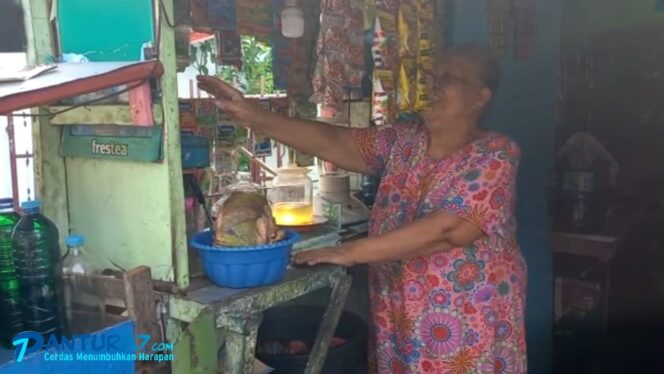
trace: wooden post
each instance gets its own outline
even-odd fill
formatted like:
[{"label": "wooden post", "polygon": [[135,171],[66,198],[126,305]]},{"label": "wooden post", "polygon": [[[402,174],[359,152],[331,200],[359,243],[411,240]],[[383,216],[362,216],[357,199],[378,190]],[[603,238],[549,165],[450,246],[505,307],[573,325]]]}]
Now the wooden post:
[{"label": "wooden post", "polygon": [[352,277],[346,274],[338,277],[334,284],[327,309],[325,313],[307,363],[305,370],[305,374],[317,374],[321,372],[323,368],[329,348],[331,340],[332,339],[344,306],[352,281]]},{"label": "wooden post", "polygon": [[129,317],[136,322],[136,330],[137,334],[142,334],[149,333],[153,341],[159,341],[163,338],[160,329],[155,320],[156,308],[150,269],[145,266],[140,266],[124,273],[124,282],[125,300]]},{"label": "wooden post", "polygon": [[[32,127],[33,135],[35,196],[42,201],[42,212],[54,222],[60,233],[61,243],[69,231],[69,223],[67,185],[65,162],[60,153],[61,127],[51,126],[48,117],[49,111],[45,108],[33,110],[33,114],[43,115],[35,119]],[[49,2],[45,0],[22,0],[22,7],[24,12],[27,46],[28,63],[35,65],[44,63],[48,57],[54,54],[54,47],[51,30]]]}]

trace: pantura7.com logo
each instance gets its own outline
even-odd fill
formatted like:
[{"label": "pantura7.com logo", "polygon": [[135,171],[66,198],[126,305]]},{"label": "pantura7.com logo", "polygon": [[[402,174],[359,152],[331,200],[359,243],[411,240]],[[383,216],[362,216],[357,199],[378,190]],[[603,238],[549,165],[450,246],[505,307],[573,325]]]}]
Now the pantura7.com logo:
[{"label": "pantura7.com logo", "polygon": [[69,338],[62,336],[52,335],[44,336],[34,331],[26,331],[18,334],[13,338],[12,343],[16,348],[15,357],[17,362],[22,362],[25,356],[38,352],[43,351],[45,361],[155,361],[160,362],[173,360],[173,343],[168,343],[161,341],[152,341],[150,334],[139,334],[136,341],[117,334],[90,334],[74,335]]}]

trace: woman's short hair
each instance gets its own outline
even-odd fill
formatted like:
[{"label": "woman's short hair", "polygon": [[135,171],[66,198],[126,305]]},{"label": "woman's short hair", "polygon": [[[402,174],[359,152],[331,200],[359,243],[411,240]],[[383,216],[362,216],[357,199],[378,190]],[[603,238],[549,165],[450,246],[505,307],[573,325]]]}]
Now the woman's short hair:
[{"label": "woman's short hair", "polygon": [[441,57],[448,58],[452,56],[460,57],[476,63],[479,68],[478,76],[480,83],[494,93],[498,90],[500,83],[501,68],[498,60],[489,49],[475,44],[459,44],[450,47],[442,51]]}]

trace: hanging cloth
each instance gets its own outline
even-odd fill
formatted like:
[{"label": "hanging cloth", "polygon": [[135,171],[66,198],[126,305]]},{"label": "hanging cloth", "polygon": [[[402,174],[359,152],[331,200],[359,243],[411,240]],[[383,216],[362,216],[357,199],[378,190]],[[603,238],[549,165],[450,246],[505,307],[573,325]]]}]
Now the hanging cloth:
[{"label": "hanging cloth", "polygon": [[363,36],[365,4],[363,0],[322,0],[321,5],[321,26],[318,40],[317,51],[318,59],[313,81],[314,94],[310,100],[315,103],[322,104],[322,115],[326,118],[336,118],[342,111],[345,88],[360,88],[365,67]]}]

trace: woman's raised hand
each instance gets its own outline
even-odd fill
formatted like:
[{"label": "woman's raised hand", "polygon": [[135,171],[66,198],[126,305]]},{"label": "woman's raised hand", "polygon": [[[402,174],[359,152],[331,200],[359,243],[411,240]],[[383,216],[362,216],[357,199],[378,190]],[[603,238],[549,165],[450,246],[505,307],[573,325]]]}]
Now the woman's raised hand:
[{"label": "woman's raised hand", "polygon": [[305,119],[291,118],[265,110],[245,98],[241,92],[216,77],[208,76],[198,76],[198,87],[215,97],[215,103],[236,125],[252,129],[292,148],[331,162],[346,170],[364,173],[370,172],[369,168],[364,161],[360,152],[349,129]]},{"label": "woman's raised hand", "polygon": [[216,98],[215,105],[222,110],[237,124],[241,126],[251,128],[253,123],[256,123],[260,115],[264,114],[262,109],[251,104],[240,91],[234,88],[222,80],[212,76],[198,75],[197,80],[198,88],[209,93]]}]

